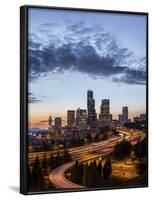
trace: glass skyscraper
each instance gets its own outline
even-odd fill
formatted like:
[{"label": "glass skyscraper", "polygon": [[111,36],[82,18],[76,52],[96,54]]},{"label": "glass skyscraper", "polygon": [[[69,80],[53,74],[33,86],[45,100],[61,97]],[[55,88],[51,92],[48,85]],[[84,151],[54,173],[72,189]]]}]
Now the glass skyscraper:
[{"label": "glass skyscraper", "polygon": [[112,121],[112,115],[110,113],[110,100],[108,99],[103,99],[101,103],[99,118],[99,126],[102,127],[110,126]]},{"label": "glass skyscraper", "polygon": [[88,118],[88,126],[91,128],[96,128],[97,122],[97,117],[95,107],[95,99],[93,97],[93,92],[92,90],[88,90],[87,93],[87,104]]}]

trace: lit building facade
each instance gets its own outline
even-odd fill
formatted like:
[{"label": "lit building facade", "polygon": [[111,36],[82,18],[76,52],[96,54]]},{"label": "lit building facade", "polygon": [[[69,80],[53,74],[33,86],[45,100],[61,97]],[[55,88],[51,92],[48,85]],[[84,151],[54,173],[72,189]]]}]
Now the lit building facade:
[{"label": "lit building facade", "polygon": [[55,127],[57,128],[61,128],[62,126],[62,118],[58,117],[56,117],[55,120]]},{"label": "lit building facade", "polygon": [[99,126],[102,127],[110,126],[112,121],[112,115],[110,113],[110,100],[108,99],[103,99],[101,103],[99,118]]},{"label": "lit building facade", "polygon": [[118,119],[121,125],[122,123],[123,125],[123,115],[121,114],[118,115]]},{"label": "lit building facade", "polygon": [[118,115],[118,119],[120,123],[120,124],[124,124],[128,122],[128,108],[129,107],[126,106],[122,107],[122,114],[120,114]]},{"label": "lit building facade", "polygon": [[88,126],[91,128],[96,128],[97,122],[97,116],[95,108],[95,99],[93,97],[93,92],[92,90],[88,90],[87,93],[87,106],[88,118],[87,123],[88,121]]},{"label": "lit building facade", "polygon": [[67,113],[67,123],[68,127],[74,127],[75,125],[75,111],[73,110],[68,110]]},{"label": "lit building facade", "polygon": [[126,106],[122,108],[123,122],[123,123],[127,123],[128,121],[128,107]]},{"label": "lit building facade", "polygon": [[87,113],[86,109],[82,109],[78,108],[76,112],[76,121],[77,127],[81,130],[85,130],[87,127]]}]

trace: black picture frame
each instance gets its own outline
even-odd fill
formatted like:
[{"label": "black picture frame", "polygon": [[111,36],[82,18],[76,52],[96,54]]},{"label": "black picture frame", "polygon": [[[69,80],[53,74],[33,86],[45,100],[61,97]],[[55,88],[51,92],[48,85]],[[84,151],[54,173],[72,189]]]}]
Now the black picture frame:
[{"label": "black picture frame", "polygon": [[147,160],[146,158],[147,165],[147,178],[146,183],[145,185],[116,187],[106,188],[93,188],[87,189],[89,188],[81,189],[66,189],[50,190],[46,189],[46,190],[35,191],[29,192],[27,186],[28,181],[27,178],[27,163],[28,153],[27,147],[28,143],[27,139],[28,123],[28,96],[27,98],[28,90],[28,59],[27,61],[28,53],[28,10],[31,8],[45,9],[56,10],[63,10],[70,11],[70,10],[77,11],[90,12],[113,13],[125,14],[138,15],[144,15],[146,18],[146,58],[147,56],[146,63],[146,68],[147,72],[146,81],[146,112],[147,118],[146,122],[147,136],[147,145],[148,143],[148,13],[144,12],[134,12],[126,11],[104,10],[97,9],[79,8],[74,8],[60,7],[42,6],[38,6],[27,5],[20,7],[20,193],[25,195],[38,194],[54,193],[67,192],[76,192],[85,191],[114,189],[118,189],[148,187],[148,144],[147,147]]}]

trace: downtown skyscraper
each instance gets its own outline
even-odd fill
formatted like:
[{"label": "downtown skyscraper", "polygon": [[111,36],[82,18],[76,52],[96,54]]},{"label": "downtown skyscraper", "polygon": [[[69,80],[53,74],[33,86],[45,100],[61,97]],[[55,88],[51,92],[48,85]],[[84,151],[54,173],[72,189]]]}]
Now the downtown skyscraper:
[{"label": "downtown skyscraper", "polygon": [[60,117],[56,117],[55,120],[55,127],[57,128],[61,128],[62,126],[62,118]]},{"label": "downtown skyscraper", "polygon": [[75,125],[75,110],[68,110],[67,113],[67,123],[68,127],[74,127]]},{"label": "downtown skyscraper", "polygon": [[122,107],[122,114],[120,114],[118,115],[118,119],[122,125],[123,124],[124,124],[128,122],[128,108],[129,107],[126,106]]},{"label": "downtown skyscraper", "polygon": [[78,108],[76,112],[76,121],[77,127],[81,130],[85,130],[87,127],[87,113],[86,109],[82,109]]},{"label": "downtown skyscraper", "polygon": [[123,122],[123,123],[127,123],[128,121],[128,107],[126,106],[122,108]]},{"label": "downtown skyscraper", "polygon": [[108,99],[103,99],[101,103],[99,118],[99,126],[102,127],[106,127],[111,125],[112,119],[112,115],[110,113],[110,100]]},{"label": "downtown skyscraper", "polygon": [[87,105],[88,119],[88,126],[91,128],[96,128],[97,124],[97,116],[95,108],[95,99],[93,97],[93,92],[92,90],[88,90],[87,93]]}]

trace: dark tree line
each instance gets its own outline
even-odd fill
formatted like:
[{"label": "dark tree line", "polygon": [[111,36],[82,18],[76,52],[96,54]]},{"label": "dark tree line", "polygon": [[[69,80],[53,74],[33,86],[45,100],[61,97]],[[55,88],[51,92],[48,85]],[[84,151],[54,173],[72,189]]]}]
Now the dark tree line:
[{"label": "dark tree line", "polygon": [[138,143],[134,145],[133,150],[134,148],[135,155],[137,158],[141,160],[142,158],[146,156],[146,137],[143,141],[139,141]]},{"label": "dark tree line", "polygon": [[72,160],[70,155],[68,151],[68,150],[65,149],[62,153],[58,152],[57,155],[53,156],[55,155],[50,155],[49,159],[48,160],[48,164],[51,169],[53,169],[67,162],[70,162]]},{"label": "dark tree line", "polygon": [[130,144],[132,143],[126,140],[124,140],[119,143],[115,145],[113,153],[114,158],[119,160],[124,159],[130,155],[131,151],[133,151],[137,159],[138,158],[140,160],[146,156],[146,137],[144,140],[140,141],[139,141],[134,145]]},{"label": "dark tree line", "polygon": [[104,165],[103,170],[103,175],[104,179],[106,179],[110,176],[112,172],[111,161],[109,160],[107,160]]},{"label": "dark tree line", "polygon": [[27,178],[28,178],[29,189],[36,189],[43,188],[44,184],[43,174],[39,159],[37,156],[33,164],[32,171],[28,166],[28,174]]},{"label": "dark tree line", "polygon": [[128,141],[125,141],[125,140],[116,145],[113,152],[114,158],[119,160],[124,159],[130,155],[131,151],[133,151],[135,156],[139,161],[140,162],[136,165],[137,173],[141,176],[146,176],[146,163],[147,147],[147,140],[146,138],[143,140],[139,141],[134,145],[130,145],[132,144]]},{"label": "dark tree line", "polygon": [[95,160],[93,163],[87,164],[78,163],[77,160],[71,171],[71,181],[78,184],[84,185],[88,187],[92,187],[101,186],[104,180],[107,180],[110,176],[112,172],[111,163],[110,159],[109,161],[108,159],[102,167],[102,164],[100,160],[98,164],[97,164]]},{"label": "dark tree line", "polygon": [[114,157],[114,158],[119,159],[121,159],[119,160],[126,158],[124,157],[129,156],[132,150],[132,145],[129,141],[125,140],[123,140],[123,141],[115,145],[113,153]]},{"label": "dark tree line", "polygon": [[146,137],[143,141],[139,141],[138,143],[134,145],[134,149],[135,155],[140,161],[139,165],[138,163],[137,166],[137,171],[140,176],[144,175],[145,176],[146,176],[147,166],[146,161],[147,160],[142,158],[146,158],[147,150],[147,146],[146,148],[147,142]]},{"label": "dark tree line", "polygon": [[28,166],[28,179],[29,189],[38,189],[43,188],[45,184],[44,181],[44,176],[48,174],[50,170],[55,168],[67,162],[71,161],[71,157],[68,151],[69,150],[64,150],[64,151],[61,155],[58,151],[57,155],[50,155],[50,156],[48,159],[44,153],[44,155],[42,161],[40,161],[38,155],[32,164],[32,167]]}]

